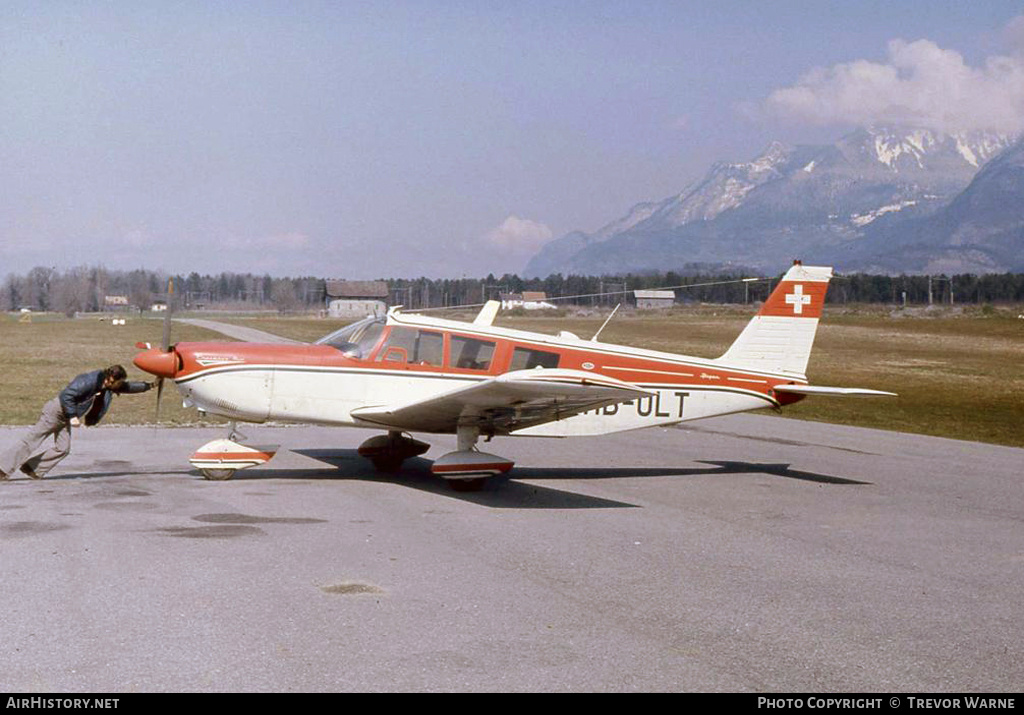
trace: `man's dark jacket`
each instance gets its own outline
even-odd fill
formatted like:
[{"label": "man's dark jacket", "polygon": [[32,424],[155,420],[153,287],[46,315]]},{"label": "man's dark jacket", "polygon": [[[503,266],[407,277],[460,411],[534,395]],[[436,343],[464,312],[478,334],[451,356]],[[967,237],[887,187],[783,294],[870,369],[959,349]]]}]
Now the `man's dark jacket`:
[{"label": "man's dark jacket", "polygon": [[[99,423],[109,408],[112,398],[112,390],[104,388],[104,370],[98,370],[78,375],[61,391],[59,398],[65,418],[78,417],[85,425],[92,426]],[[150,383],[125,381],[117,393],[141,393],[151,388]]]}]

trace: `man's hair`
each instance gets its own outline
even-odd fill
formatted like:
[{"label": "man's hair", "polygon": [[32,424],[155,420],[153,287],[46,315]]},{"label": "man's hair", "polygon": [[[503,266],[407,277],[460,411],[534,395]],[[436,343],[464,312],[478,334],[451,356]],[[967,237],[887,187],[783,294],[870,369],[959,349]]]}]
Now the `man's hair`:
[{"label": "man's hair", "polygon": [[114,365],[104,369],[104,379],[110,379],[113,383],[118,383],[122,382],[126,379],[127,375],[125,368],[120,365]]}]

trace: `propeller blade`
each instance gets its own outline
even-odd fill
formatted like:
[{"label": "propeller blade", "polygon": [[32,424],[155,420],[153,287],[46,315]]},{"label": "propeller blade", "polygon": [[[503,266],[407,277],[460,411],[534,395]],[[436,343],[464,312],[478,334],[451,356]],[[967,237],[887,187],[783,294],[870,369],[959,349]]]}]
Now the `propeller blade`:
[{"label": "propeller blade", "polygon": [[173,278],[168,278],[167,301],[167,305],[164,317],[162,343],[162,348],[166,353],[170,348],[171,318],[173,300],[173,295],[174,289]]},{"label": "propeller blade", "polygon": [[[173,277],[168,279],[166,308],[163,321],[163,327],[161,347],[163,352],[170,352],[171,348],[171,318],[173,302],[174,284]],[[160,376],[156,382],[156,400],[155,421],[159,424],[161,407],[161,401],[164,384],[164,377]]]},{"label": "propeller blade", "polygon": [[160,414],[161,400],[164,383],[164,377],[158,377],[156,383],[156,412],[155,419],[158,423],[160,419]]}]

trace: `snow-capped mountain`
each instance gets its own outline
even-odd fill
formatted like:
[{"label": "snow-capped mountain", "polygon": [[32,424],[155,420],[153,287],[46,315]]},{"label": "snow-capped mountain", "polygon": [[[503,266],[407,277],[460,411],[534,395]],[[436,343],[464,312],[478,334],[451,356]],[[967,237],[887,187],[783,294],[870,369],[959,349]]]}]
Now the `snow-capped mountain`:
[{"label": "snow-capped mountain", "polygon": [[[946,161],[958,157],[976,169],[1008,145],[1008,136],[981,132],[963,132],[944,134],[925,129],[895,130],[880,128],[872,128],[864,131],[873,151],[872,158],[884,164],[894,171],[919,169],[923,170],[937,161]],[[859,141],[863,141],[864,137],[855,137]]]},{"label": "snow-capped mountain", "polygon": [[967,187],[948,204],[930,216],[889,225],[881,223],[866,236],[851,262],[855,269],[876,272],[910,271],[924,273],[955,273],[1024,272],[1024,139],[1008,148],[984,165]]},{"label": "snow-capped mountain", "polygon": [[749,163],[716,163],[701,181],[662,202],[637,204],[627,215],[592,234],[576,232],[550,242],[528,264],[525,274],[546,276],[551,273],[613,273],[662,269],[697,262],[770,268],[794,256],[830,258],[843,257],[878,226],[929,215],[943,208],[972,181],[980,166],[1011,143],[1010,137],[982,132],[943,134],[929,130],[871,127],[855,131],[834,144],[790,146],[775,142]]}]

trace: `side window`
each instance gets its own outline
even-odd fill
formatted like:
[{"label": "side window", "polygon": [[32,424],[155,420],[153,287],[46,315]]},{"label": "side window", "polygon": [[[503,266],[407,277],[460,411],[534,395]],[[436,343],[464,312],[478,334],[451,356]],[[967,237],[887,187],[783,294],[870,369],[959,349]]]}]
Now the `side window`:
[{"label": "side window", "polygon": [[517,347],[514,350],[510,367],[510,371],[525,369],[530,369],[538,367],[545,368],[557,368],[559,363],[560,356],[556,353],[552,353],[538,350]]},{"label": "side window", "polygon": [[489,370],[495,349],[495,343],[462,336],[452,335],[450,346],[451,353],[450,358],[450,367],[480,370]]},{"label": "side window", "polygon": [[400,326],[396,326],[391,328],[387,341],[378,354],[378,361],[397,362],[412,364],[441,366],[443,362],[443,335],[437,332],[425,331]]},{"label": "side window", "polygon": [[443,334],[426,331],[419,331],[417,348],[416,349],[416,363],[421,364],[440,366],[443,364]]}]

